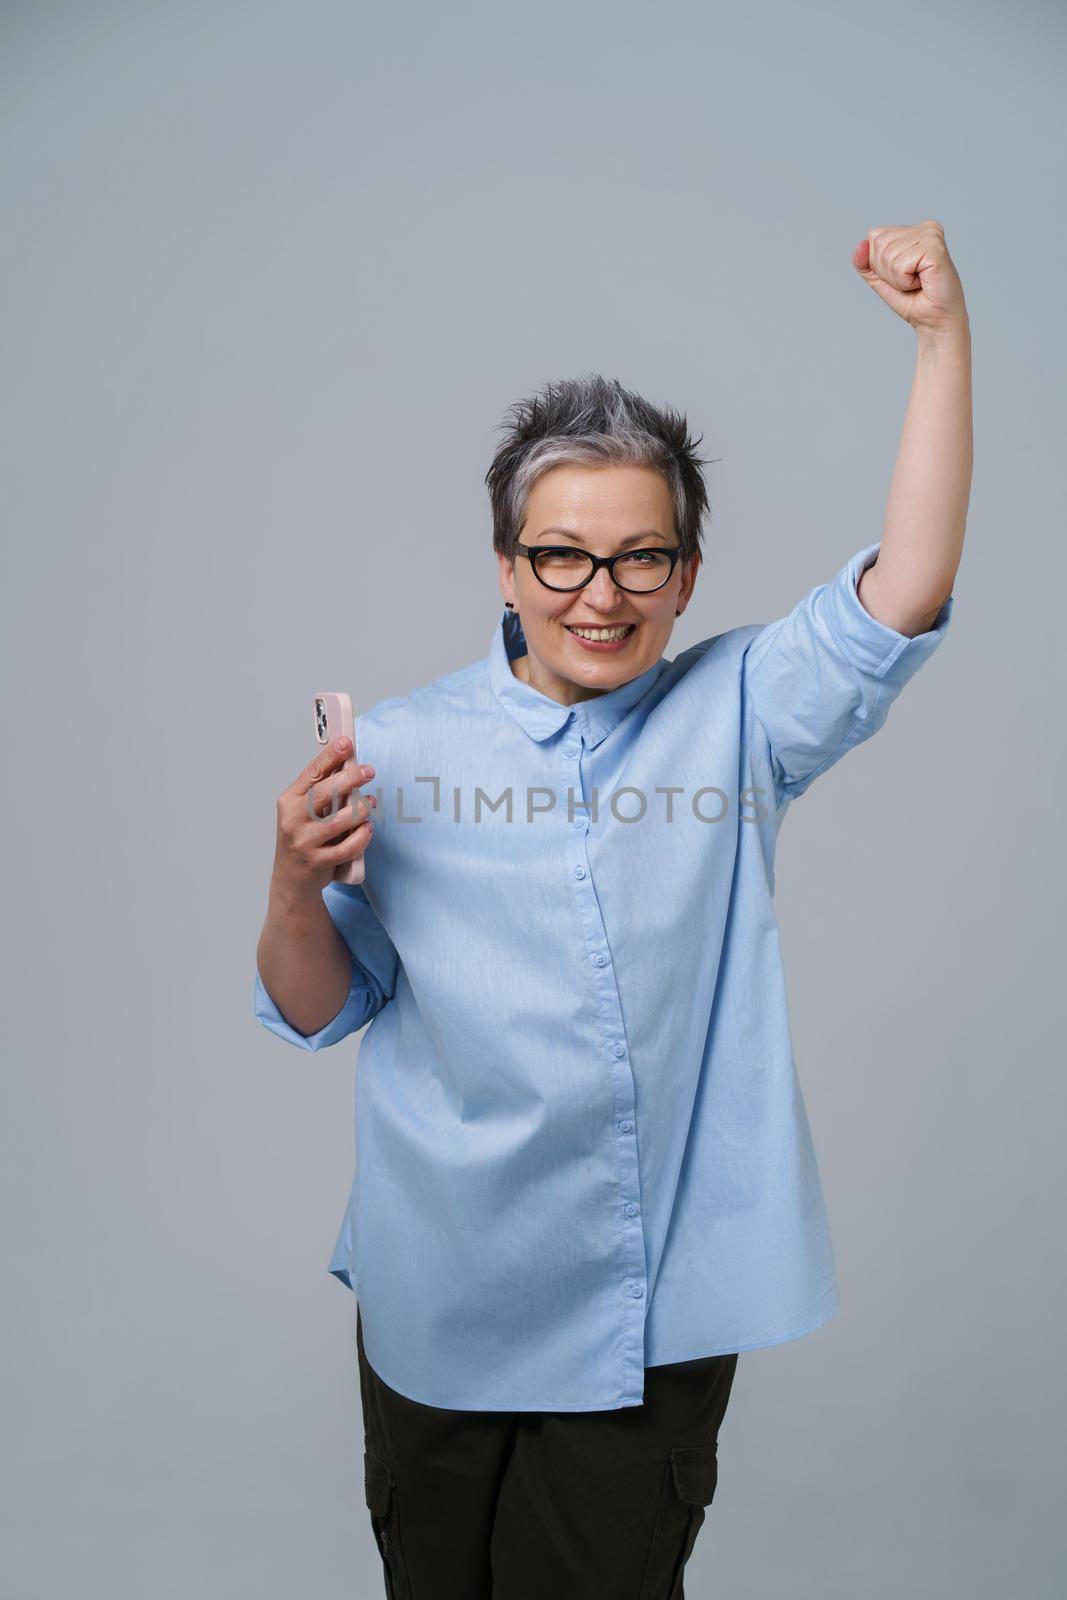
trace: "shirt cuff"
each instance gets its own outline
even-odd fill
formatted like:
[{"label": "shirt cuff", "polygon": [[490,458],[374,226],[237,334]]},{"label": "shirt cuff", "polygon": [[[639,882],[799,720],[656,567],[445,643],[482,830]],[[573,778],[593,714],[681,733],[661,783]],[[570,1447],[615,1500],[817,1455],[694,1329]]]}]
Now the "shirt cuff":
[{"label": "shirt cuff", "polygon": [[878,541],[858,551],[824,590],[822,598],[823,617],[828,630],[844,654],[865,674],[876,679],[885,678],[902,685],[937,647],[948,628],[955,598],[951,596],[942,604],[929,630],[909,637],[871,615],[858,596],[858,584],[863,572],[876,562],[882,541]]},{"label": "shirt cuff", "polygon": [[286,1021],[263,983],[257,967],[255,975],[253,1005],[255,1018],[267,1029],[281,1038],[303,1049],[314,1051],[330,1046],[358,1029],[366,1018],[367,1004],[367,989],[358,980],[354,961],[352,981],[344,1004],[336,1016],[321,1029],[310,1035],[301,1034]]}]

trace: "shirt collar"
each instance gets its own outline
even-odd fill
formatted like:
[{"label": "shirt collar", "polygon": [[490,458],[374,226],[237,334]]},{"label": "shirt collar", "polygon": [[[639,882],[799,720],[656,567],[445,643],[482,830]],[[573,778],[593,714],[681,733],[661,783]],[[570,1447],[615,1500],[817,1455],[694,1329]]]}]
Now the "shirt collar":
[{"label": "shirt collar", "polygon": [[608,692],[568,706],[561,704],[515,676],[510,665],[512,659],[529,651],[518,614],[504,607],[502,617],[493,632],[489,655],[489,672],[491,685],[500,702],[531,738],[542,742],[560,730],[573,715],[587,746],[595,747],[614,729],[628,711],[651,689],[666,663],[663,657],[645,672]]}]

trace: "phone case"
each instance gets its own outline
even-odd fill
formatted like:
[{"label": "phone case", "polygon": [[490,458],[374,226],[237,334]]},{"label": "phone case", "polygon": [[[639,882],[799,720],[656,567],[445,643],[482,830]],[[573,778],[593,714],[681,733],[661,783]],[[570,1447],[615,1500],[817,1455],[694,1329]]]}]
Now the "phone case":
[{"label": "phone case", "polygon": [[[352,742],[352,754],[342,766],[351,770],[358,764],[355,746],[353,709],[349,694],[342,692],[322,692],[314,696],[315,735],[318,744],[325,746],[338,737],[347,736]],[[353,861],[338,864],[333,873],[333,881],[351,884],[363,883],[365,872],[365,859],[361,856]],[[352,790],[348,797],[349,801],[358,797],[360,791]]]}]

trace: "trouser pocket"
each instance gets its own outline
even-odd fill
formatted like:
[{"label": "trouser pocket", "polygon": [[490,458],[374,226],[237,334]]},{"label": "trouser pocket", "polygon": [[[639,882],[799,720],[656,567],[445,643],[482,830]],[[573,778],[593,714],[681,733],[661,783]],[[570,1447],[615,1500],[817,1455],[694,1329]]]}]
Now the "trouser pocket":
[{"label": "trouser pocket", "polygon": [[410,1591],[400,1532],[399,1507],[395,1474],[387,1462],[367,1446],[364,1457],[366,1500],[377,1545],[383,1562],[387,1600],[411,1600]]},{"label": "trouser pocket", "polygon": [[717,1482],[717,1444],[676,1446],[671,1451],[663,1479],[659,1507],[639,1600],[683,1600],[683,1572],[705,1518],[705,1508],[713,1499]]}]

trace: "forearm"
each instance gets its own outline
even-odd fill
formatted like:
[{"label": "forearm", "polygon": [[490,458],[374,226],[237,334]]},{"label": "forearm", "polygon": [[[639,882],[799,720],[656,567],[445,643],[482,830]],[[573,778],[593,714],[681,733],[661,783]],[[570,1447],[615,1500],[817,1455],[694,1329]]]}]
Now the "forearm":
[{"label": "forearm", "polygon": [[304,1036],[316,1033],[334,1019],[344,1006],[351,984],[352,968],[349,950],[333,922],[319,892],[306,899],[292,899],[272,881],[267,912],[257,948],[257,967],[264,986],[289,1025]]},{"label": "forearm", "polygon": [[915,371],[889,494],[881,546],[875,567],[879,594],[911,615],[921,611],[927,626],[951,591],[962,552],[973,469],[973,434],[971,380],[971,346],[969,322],[966,318],[954,329],[937,335],[918,333]]}]

